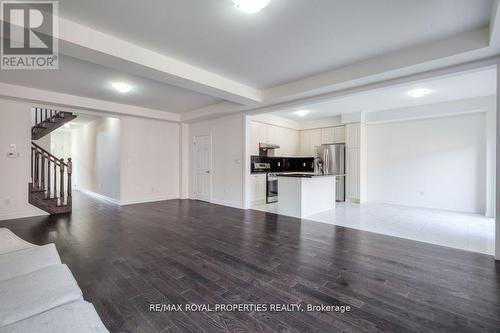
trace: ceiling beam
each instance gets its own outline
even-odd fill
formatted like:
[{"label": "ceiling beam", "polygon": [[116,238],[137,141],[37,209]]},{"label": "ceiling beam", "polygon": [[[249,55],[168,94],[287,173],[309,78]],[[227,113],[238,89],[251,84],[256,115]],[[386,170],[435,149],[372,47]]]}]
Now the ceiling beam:
[{"label": "ceiling beam", "polygon": [[105,112],[111,115],[124,115],[163,120],[175,122],[179,122],[181,118],[179,114],[125,104],[110,102],[102,100],[61,93],[16,85],[0,83],[0,97],[11,99],[19,100],[46,105],[49,104],[58,107],[76,109],[99,112]]},{"label": "ceiling beam", "polygon": [[492,39],[500,29],[497,0],[489,27],[473,31],[442,40],[387,54],[331,71],[261,91],[199,68],[87,27],[63,18],[59,18],[59,29],[60,50],[63,54],[122,71],[223,99],[223,102],[187,112],[180,116],[181,121],[191,122],[195,120],[217,117],[233,113],[255,110],[260,112],[303,103],[344,95],[357,90],[421,73],[431,72],[440,68],[462,64],[473,60],[486,58],[500,53],[500,43]]},{"label": "ceiling beam", "polygon": [[251,104],[261,101],[261,91],[200,68],[191,65],[101,32],[61,17],[59,17],[59,40],[60,52],[66,55],[119,70],[197,92],[242,104]]},{"label": "ceiling beam", "polygon": [[485,59],[463,63],[451,66],[443,66],[439,68],[400,76],[388,79],[376,81],[367,81],[368,83],[362,85],[362,81],[356,81],[357,85],[345,85],[347,88],[321,94],[274,103],[271,101],[265,101],[256,107],[244,106],[234,104],[220,103],[203,108],[195,110],[182,114],[181,121],[187,121],[192,122],[197,121],[201,116],[203,119],[219,117],[238,112],[245,112],[252,115],[274,112],[287,109],[306,107],[310,105],[325,102],[334,99],[365,92],[394,86],[405,85],[411,82],[416,82],[423,81],[438,77],[454,76],[463,73],[476,71],[487,68],[494,68],[500,60],[500,56],[493,56]]},{"label": "ceiling beam", "polygon": [[495,44],[496,42],[497,46],[500,42],[500,4],[499,6],[500,0],[494,0],[489,28],[490,28],[490,44]]},{"label": "ceiling beam", "polygon": [[[407,74],[413,72],[416,66],[420,66],[419,71],[432,70],[432,62],[438,60],[451,57],[465,54],[469,52],[485,49],[483,57],[495,54],[487,54],[486,49],[489,45],[489,28],[483,28],[453,37],[387,54],[317,75],[278,86],[263,91],[264,100],[273,100],[277,102],[284,100],[303,98],[328,92],[347,88],[378,81]],[[466,58],[457,58],[456,63],[471,60]]]}]

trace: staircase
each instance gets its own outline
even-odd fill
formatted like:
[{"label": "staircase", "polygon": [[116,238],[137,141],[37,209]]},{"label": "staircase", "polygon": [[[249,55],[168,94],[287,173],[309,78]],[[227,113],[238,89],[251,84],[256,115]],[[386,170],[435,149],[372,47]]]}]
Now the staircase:
[{"label": "staircase", "polygon": [[[70,157],[66,163],[63,158],[59,159],[32,141],[31,156],[31,181],[28,186],[29,192],[29,203],[51,214],[57,214],[72,212],[72,185],[71,181],[72,169],[72,162]],[[32,128],[32,140],[37,140],[45,136],[66,123],[76,118],[72,113],[39,108],[35,108],[34,113],[34,125]]]},{"label": "staircase", "polygon": [[76,118],[76,116],[68,112],[51,110],[39,108],[35,108],[35,124],[32,128],[32,140],[38,140],[50,133],[56,129],[62,126],[66,123]]}]

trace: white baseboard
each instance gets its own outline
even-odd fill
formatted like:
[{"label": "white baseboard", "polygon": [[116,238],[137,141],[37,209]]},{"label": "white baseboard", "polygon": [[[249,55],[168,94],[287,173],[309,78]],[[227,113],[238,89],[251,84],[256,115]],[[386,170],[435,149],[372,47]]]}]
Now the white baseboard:
[{"label": "white baseboard", "polygon": [[243,206],[241,204],[237,204],[223,201],[215,200],[211,200],[211,202],[210,203],[219,205],[226,206],[239,209],[243,209]]},{"label": "white baseboard", "polygon": [[164,201],[168,200],[179,199],[179,196],[175,195],[168,195],[166,196],[152,197],[148,198],[138,199],[122,200],[120,201],[120,205],[127,205],[152,202]]},{"label": "white baseboard", "polygon": [[0,220],[6,220],[24,218],[34,217],[41,216],[48,216],[49,214],[41,210],[37,209],[32,209],[34,210],[30,210],[17,212],[2,214],[0,214]]},{"label": "white baseboard", "polygon": [[103,195],[95,192],[80,188],[76,189],[76,190],[93,197],[118,205],[120,205],[120,201],[116,199],[106,196]]}]

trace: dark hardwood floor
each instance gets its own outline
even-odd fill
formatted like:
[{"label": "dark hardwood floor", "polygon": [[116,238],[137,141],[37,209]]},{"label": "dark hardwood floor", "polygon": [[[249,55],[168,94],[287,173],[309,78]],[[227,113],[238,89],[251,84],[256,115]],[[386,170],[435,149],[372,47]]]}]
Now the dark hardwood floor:
[{"label": "dark hardwood floor", "polygon": [[[83,291],[85,299],[93,303],[110,332],[413,332],[500,332],[500,265],[489,256],[351,229],[295,219],[257,211],[246,211],[189,200],[176,200],[119,207],[75,193],[72,215],[0,221],[0,227],[7,227],[26,240],[38,244],[55,242],[64,263],[69,266]],[[353,309],[346,313],[331,312],[149,312],[149,303],[201,304],[248,303],[333,304],[348,305]]]}]

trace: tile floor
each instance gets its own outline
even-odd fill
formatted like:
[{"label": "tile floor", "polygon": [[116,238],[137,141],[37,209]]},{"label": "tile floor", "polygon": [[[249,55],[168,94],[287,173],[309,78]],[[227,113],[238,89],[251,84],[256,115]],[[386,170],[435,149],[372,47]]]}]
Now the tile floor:
[{"label": "tile floor", "polygon": [[[470,214],[431,209],[402,206],[388,204],[372,203],[357,204],[351,203],[337,203],[337,208],[310,216],[304,220],[310,220],[399,237],[466,250],[494,255],[494,235],[495,231],[494,220],[478,214]],[[251,208],[273,213],[277,213],[277,203],[256,205]]]}]

